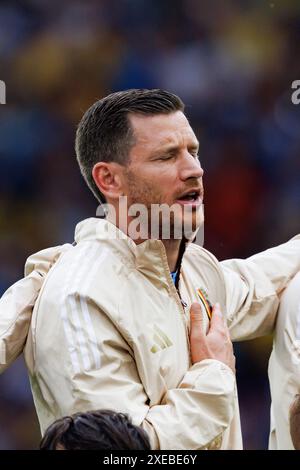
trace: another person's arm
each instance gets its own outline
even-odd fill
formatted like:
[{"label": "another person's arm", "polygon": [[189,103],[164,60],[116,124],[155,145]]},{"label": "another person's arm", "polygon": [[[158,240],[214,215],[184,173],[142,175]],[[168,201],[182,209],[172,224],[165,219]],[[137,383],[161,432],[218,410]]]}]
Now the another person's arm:
[{"label": "another person's arm", "polygon": [[25,268],[25,277],[10,287],[3,295],[0,300],[0,373],[4,371],[22,352],[25,344],[30,324],[33,307],[43,284],[46,275],[52,266],[63,252],[69,249],[72,246],[67,244],[62,246],[47,249],[39,252],[28,258]]},{"label": "another person's arm", "polygon": [[274,329],[275,322],[281,294],[289,282],[300,269],[300,235],[285,243],[245,259],[235,259],[223,261],[221,264],[225,280],[227,302],[227,318],[232,340],[240,340],[249,339],[271,333]]}]

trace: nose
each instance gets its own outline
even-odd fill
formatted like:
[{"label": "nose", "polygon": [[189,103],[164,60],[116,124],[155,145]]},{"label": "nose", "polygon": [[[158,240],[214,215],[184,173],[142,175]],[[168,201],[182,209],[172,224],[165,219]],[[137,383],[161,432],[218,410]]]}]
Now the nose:
[{"label": "nose", "polygon": [[180,168],[180,178],[183,182],[190,178],[202,178],[204,174],[204,171],[199,160],[199,158],[192,155],[188,152],[186,152],[182,161]]}]

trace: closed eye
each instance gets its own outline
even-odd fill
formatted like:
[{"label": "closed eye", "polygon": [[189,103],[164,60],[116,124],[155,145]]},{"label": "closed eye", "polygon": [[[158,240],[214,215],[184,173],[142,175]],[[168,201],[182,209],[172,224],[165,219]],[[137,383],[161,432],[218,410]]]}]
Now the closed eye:
[{"label": "closed eye", "polygon": [[172,160],[171,159],[176,157],[176,154],[166,154],[166,155],[159,157],[158,160],[164,161],[168,160]]},{"label": "closed eye", "polygon": [[196,158],[196,157],[198,158],[199,157],[198,152],[199,152],[199,148],[197,147],[190,147],[192,148],[188,148],[190,149],[188,150],[190,154]]}]

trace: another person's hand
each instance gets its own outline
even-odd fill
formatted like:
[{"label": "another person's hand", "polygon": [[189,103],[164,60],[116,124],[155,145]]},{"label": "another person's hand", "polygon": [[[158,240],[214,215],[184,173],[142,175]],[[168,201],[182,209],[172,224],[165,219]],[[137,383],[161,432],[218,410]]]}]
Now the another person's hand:
[{"label": "another person's hand", "polygon": [[190,311],[190,319],[191,323],[190,332],[190,338],[191,358],[193,364],[201,361],[205,359],[215,359],[221,361],[231,368],[235,374],[235,358],[232,344],[227,326],[223,318],[219,304],[216,304],[213,309],[212,316],[208,333],[205,334],[203,326],[203,316],[200,304],[198,303],[192,303]]},{"label": "another person's hand", "polygon": [[295,399],[290,408],[289,415],[290,427],[290,431],[291,437],[294,447],[296,450],[300,450],[300,395],[296,395]]}]

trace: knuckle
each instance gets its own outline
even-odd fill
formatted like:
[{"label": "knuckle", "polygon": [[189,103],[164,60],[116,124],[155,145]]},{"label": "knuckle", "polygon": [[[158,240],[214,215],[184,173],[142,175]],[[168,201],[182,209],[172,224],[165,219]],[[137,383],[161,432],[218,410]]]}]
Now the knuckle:
[{"label": "knuckle", "polygon": [[224,330],[220,330],[220,335],[223,341],[223,342],[228,343],[230,342],[226,333]]},{"label": "knuckle", "polygon": [[223,327],[221,326],[223,325],[217,325],[215,329],[216,332],[223,337],[224,335],[225,337],[225,331]]},{"label": "knuckle", "polygon": [[191,321],[195,324],[201,324],[203,320],[201,315],[198,314],[194,312],[193,311],[190,315]]}]

